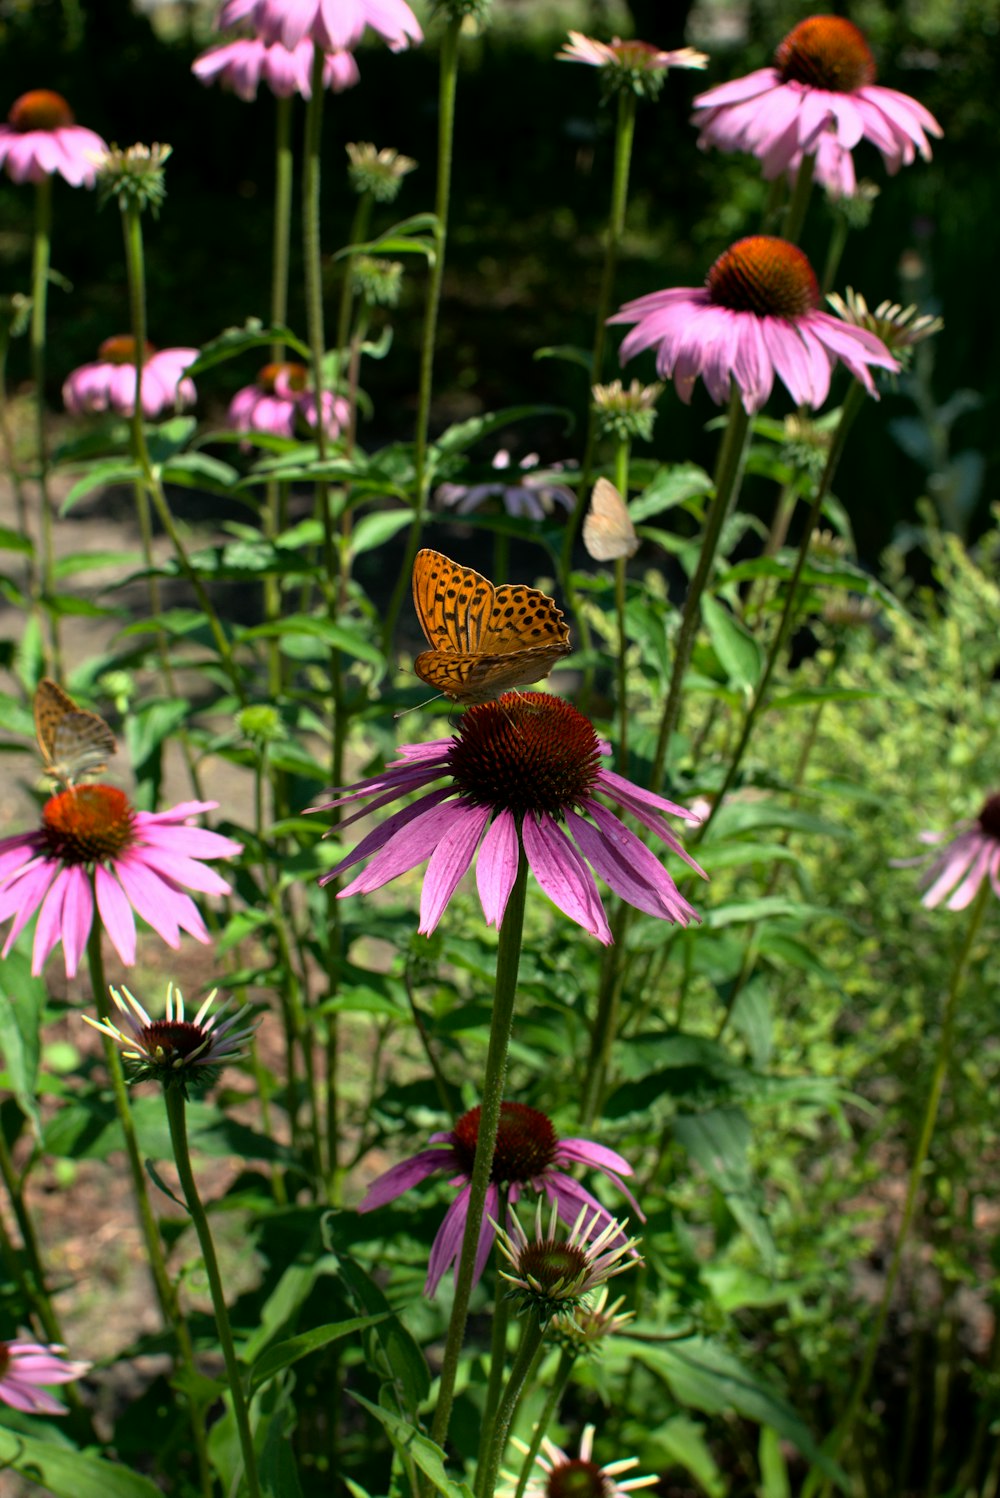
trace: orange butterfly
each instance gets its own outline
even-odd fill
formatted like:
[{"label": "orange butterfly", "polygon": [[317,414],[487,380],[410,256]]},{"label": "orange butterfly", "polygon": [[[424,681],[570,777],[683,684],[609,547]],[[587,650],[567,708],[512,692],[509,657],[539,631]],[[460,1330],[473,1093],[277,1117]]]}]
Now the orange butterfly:
[{"label": "orange butterfly", "polygon": [[487,578],[433,550],[422,549],[415,559],[412,581],[414,604],[421,627],[431,648],[417,656],[413,668],[423,681],[454,701],[468,705],[491,701],[508,689],[535,683],[550,672],[556,662],[570,652],[569,628],[554,601],[540,591],[520,585],[493,586]]},{"label": "orange butterfly", "polygon": [[67,787],[73,787],[85,775],[97,773],[105,768],[108,757],[117,751],[117,742],[107,723],[97,714],[80,708],[75,702],[56,682],[47,677],[40,680],[34,694],[33,707],[36,735],[47,773]]}]

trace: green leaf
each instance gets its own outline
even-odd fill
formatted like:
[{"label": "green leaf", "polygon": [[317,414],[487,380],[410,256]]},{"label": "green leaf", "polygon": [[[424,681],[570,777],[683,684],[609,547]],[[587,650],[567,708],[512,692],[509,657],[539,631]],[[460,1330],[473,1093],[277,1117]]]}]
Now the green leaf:
[{"label": "green leaf", "polygon": [[591,371],[593,362],[592,352],[574,345],[557,345],[541,347],[535,350],[533,356],[534,360],[554,359],[575,364],[583,368],[589,375]]},{"label": "green leaf", "polygon": [[28,556],[34,555],[34,545],[30,539],[18,532],[7,527],[0,526],[0,550],[9,551]]},{"label": "green leaf", "polygon": [[354,1391],[351,1396],[365,1408],[383,1425],[394,1447],[401,1456],[414,1462],[429,1480],[435,1489],[447,1498],[472,1498],[472,1491],[468,1484],[450,1479],[446,1470],[444,1453],[437,1445],[413,1425],[388,1410],[379,1407]]},{"label": "green leaf", "polygon": [[40,1048],[40,1027],[46,1001],[46,986],[42,978],[31,977],[30,959],[26,953],[14,949],[0,964],[0,1050],[6,1070],[6,1084],[12,1091],[23,1113],[31,1120],[37,1134],[41,1134],[41,1123],[36,1100],[36,1089]]},{"label": "green leaf", "polygon": [[702,1427],[688,1416],[681,1414],[674,1416],[656,1429],[641,1436],[641,1445],[644,1451],[643,1466],[648,1462],[647,1445],[657,1453],[656,1464],[660,1470],[674,1463],[688,1471],[710,1498],[724,1498],[728,1491],[728,1486],[713,1457]]},{"label": "green leaf", "polygon": [[268,1349],[253,1365],[250,1372],[250,1391],[251,1395],[284,1369],[304,1357],[332,1343],[375,1325],[391,1316],[391,1311],[387,1310],[379,1315],[352,1318],[342,1322],[316,1327],[307,1332],[278,1343]]},{"label": "green leaf", "polygon": [[790,1498],[790,1485],[787,1464],[781,1449],[778,1432],[772,1428],[764,1427],[760,1433],[758,1452],[761,1475],[761,1498]]},{"label": "green leaf", "polygon": [[769,1228],[754,1199],[760,1195],[752,1176],[748,1154],[751,1138],[750,1124],[743,1111],[733,1108],[720,1108],[704,1112],[678,1115],[673,1124],[674,1136],[722,1194],[730,1211],[756,1248],[766,1268],[773,1268],[774,1245]]},{"label": "green leaf", "polygon": [[350,550],[355,556],[378,547],[383,544],[412,522],[413,514],[410,509],[382,511],[363,516],[354,527],[350,540]]},{"label": "green leaf", "polygon": [[[339,1255],[340,1281],[355,1303],[372,1321],[371,1342],[379,1347],[401,1407],[415,1417],[421,1403],[426,1399],[430,1389],[430,1376],[423,1353],[411,1334],[397,1318],[384,1294],[357,1263],[345,1255]],[[369,1365],[376,1364],[373,1346],[368,1359]]]},{"label": "green leaf", "polygon": [[296,337],[287,327],[281,326],[264,327],[260,320],[250,318],[243,328],[231,327],[204,346],[197,360],[185,371],[186,375],[193,377],[218,364],[239,355],[248,350],[280,343],[295,352],[308,363],[311,359],[311,352],[308,345]]},{"label": "green leaf", "polygon": [[162,1498],[161,1489],[149,1479],[124,1467],[70,1446],[53,1444],[0,1426],[0,1466],[9,1468],[56,1498]]},{"label": "green leaf", "polygon": [[710,594],[702,597],[702,614],[712,646],[731,686],[744,691],[751,691],[760,680],[764,658],[762,649],[756,639],[741,621]]},{"label": "green leaf", "polygon": [[384,667],[384,658],[379,650],[367,640],[363,634],[329,620],[300,614],[295,614],[265,625],[256,626],[241,632],[238,637],[241,641],[277,636],[284,646],[289,639],[297,635],[314,638],[351,656],[380,668]]},{"label": "green leaf", "polygon": [[680,506],[697,497],[711,495],[714,490],[714,484],[709,474],[697,465],[684,463],[662,467],[643,493],[629,503],[629,509],[633,522],[637,524],[665,511]]},{"label": "green leaf", "polygon": [[94,491],[122,484],[131,484],[142,478],[142,469],[130,459],[117,457],[95,462],[71,488],[60,508],[60,514],[65,515],[78,501]]},{"label": "green leaf", "polygon": [[564,407],[540,405],[520,405],[474,417],[450,427],[437,438],[433,446],[438,454],[450,454],[464,451],[481,439],[509,425],[532,418],[550,416],[563,416],[569,428],[572,422],[572,414]]},{"label": "green leaf", "polygon": [[145,427],[146,439],[150,458],[154,466],[159,467],[173,461],[191,439],[197,428],[197,421],[193,416],[179,415],[157,425]]},{"label": "green leaf", "polygon": [[77,553],[58,559],[53,568],[53,575],[59,579],[77,575],[102,568],[126,566],[133,567],[139,562],[139,553],[132,551],[93,550],[89,552]]},{"label": "green leaf", "polygon": [[345,246],[332,257],[338,259],[359,254],[371,254],[384,255],[396,253],[421,253],[431,264],[436,256],[438,223],[437,216],[429,211],[411,216],[386,230],[384,234],[373,240]]},{"label": "green leaf", "polygon": [[182,487],[200,489],[229,496],[241,477],[235,468],[207,454],[199,452],[180,453],[164,466],[162,473],[163,481]]}]

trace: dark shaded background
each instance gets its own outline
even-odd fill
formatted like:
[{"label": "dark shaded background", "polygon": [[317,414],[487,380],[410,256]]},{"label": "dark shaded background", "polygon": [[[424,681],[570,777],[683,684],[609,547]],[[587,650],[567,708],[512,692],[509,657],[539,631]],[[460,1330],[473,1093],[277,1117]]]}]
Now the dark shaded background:
[{"label": "dark shaded background", "polygon": [[[584,374],[567,363],[532,358],[541,345],[590,343],[610,183],[613,111],[600,108],[597,71],[553,61],[565,34],[530,38],[514,8],[485,37],[465,44],[459,91],[452,229],[439,344],[434,424],[524,400],[584,407]],[[118,144],[165,139],[173,146],[165,210],[147,228],[150,334],[156,344],[197,344],[267,308],[274,111],[269,94],[250,105],[193,80],[189,65],[204,43],[187,29],[166,44],[120,0],[45,1],[3,12],[0,34],[0,109],[30,87],[52,87],[68,96],[79,120]],[[869,297],[931,300],[948,325],[935,347],[933,394],[941,405],[961,386],[978,392],[983,403],[955,423],[950,448],[981,454],[985,472],[967,530],[981,530],[997,486],[997,310],[992,288],[997,171],[1000,0],[921,6],[916,20],[904,4],[872,2],[832,7],[864,25],[880,62],[879,82],[913,93],[935,113],[947,132],[930,166],[919,163],[889,180],[874,149],[862,146],[857,165],[883,188],[870,229],[850,236],[839,279]],[[739,46],[685,32],[689,5],[635,0],[636,33],[665,46],[697,41],[713,54],[707,74],[675,72],[657,104],[640,106],[625,250],[619,271],[617,300],[671,284],[700,284],[711,261],[729,241],[757,228],[763,191],[752,159],[699,153],[689,123],[690,101],[699,89],[765,64],[784,32],[812,8],[774,1],[750,8]],[[421,163],[379,226],[432,206],[434,187],[437,28],[431,24],[427,46],[395,57],[376,44],[361,50],[361,87],[326,102],[324,154],[324,248],[332,254],[346,239],[354,204],[344,173],[343,143],[363,139],[400,148]],[[50,401],[58,408],[61,379],[128,322],[118,210],[59,182],[56,189],[53,265],[73,286],[50,293]],[[839,492],[854,518],[861,555],[872,561],[934,479],[900,449],[883,418],[913,416],[914,402],[901,392],[865,414],[840,472]],[[376,408],[360,434],[367,446],[412,435],[424,272],[413,259],[390,358],[364,370]],[[712,462],[716,438],[703,429],[717,412],[700,388],[688,412],[670,391],[662,402],[654,452],[665,459]],[[0,291],[28,290],[33,193],[0,179]],[[217,420],[232,391],[256,372],[253,358],[212,371],[200,381],[203,414]],[[580,432],[534,422],[513,440],[551,460],[579,456]],[[826,206],[814,201],[803,245],[821,266],[830,229]],[[12,386],[28,377],[24,339],[9,357]],[[732,20],[733,6],[697,7],[692,20]],[[291,322],[303,327],[301,296],[293,291]],[[652,365],[637,361],[625,373],[652,377]],[[580,24],[599,21],[581,4]]]}]

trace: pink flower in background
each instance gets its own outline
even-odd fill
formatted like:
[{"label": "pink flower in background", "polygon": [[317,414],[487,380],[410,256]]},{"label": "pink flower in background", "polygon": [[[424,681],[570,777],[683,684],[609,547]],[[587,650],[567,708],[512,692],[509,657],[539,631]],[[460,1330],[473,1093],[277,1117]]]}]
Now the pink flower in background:
[{"label": "pink flower in background", "polygon": [[[639,1465],[638,1457],[624,1457],[598,1467],[593,1458],[595,1427],[591,1424],[584,1427],[580,1442],[578,1457],[572,1457],[552,1442],[547,1436],[542,1438],[541,1449],[533,1458],[535,1467],[524,1490],[524,1498],[565,1498],[569,1494],[600,1494],[602,1498],[627,1498],[633,1491],[655,1485],[660,1481],[657,1475],[623,1477]],[[498,1498],[515,1498],[519,1479],[512,1477],[498,1492]],[[514,1436],[511,1443],[525,1456],[530,1448]]]},{"label": "pink flower in background", "polygon": [[98,167],[108,150],[106,143],[93,131],[77,125],[69,105],[59,94],[43,89],[29,92],[19,97],[11,108],[6,125],[0,125],[0,162],[14,181],[38,183],[55,174],[61,175],[71,186],[94,187]]},{"label": "pink flower in background", "polygon": [[88,1362],[68,1361],[62,1355],[66,1350],[57,1344],[45,1345],[27,1341],[0,1342],[0,1401],[24,1413],[57,1415],[66,1413],[66,1407],[46,1391],[45,1386],[70,1382],[84,1375],[92,1365]]},{"label": "pink flower in background", "polygon": [[864,138],[877,147],[890,174],[913,162],[918,152],[925,161],[932,156],[928,136],[942,136],[939,122],[919,103],[902,92],[876,85],[875,61],[861,31],[845,18],[823,15],[803,19],[784,39],[775,53],[775,65],[710,89],[696,98],[693,122],[700,128],[699,146],[752,153],[761,160],[764,178],[773,179],[784,172],[796,173],[804,155],[816,152],[815,176],[833,195],[853,194],[856,186],[851,152]]},{"label": "pink flower in background", "polygon": [[[311,80],[314,51],[313,45],[305,39],[291,50],[281,44],[269,45],[259,37],[236,40],[202,54],[192,65],[192,72],[204,85],[217,81],[247,103],[255,99],[262,80],[277,97],[289,97],[296,93],[307,99],[311,96]],[[340,92],[357,84],[361,76],[354,58],[350,51],[329,52],[323,60],[323,86],[334,92]]]},{"label": "pink flower in background", "polygon": [[[317,405],[314,391],[308,388],[309,372],[305,365],[293,363],[271,363],[261,369],[254,384],[240,389],[232,398],[227,415],[227,424],[236,431],[275,435],[291,439],[298,435],[300,428],[315,431],[317,423]],[[335,439],[350,419],[350,405],[347,399],[330,391],[323,391],[324,428],[330,437]]]},{"label": "pink flower in background", "polygon": [[[64,381],[62,392],[65,407],[72,415],[104,413],[109,410],[130,417],[135,409],[136,374],[135,369],[135,342],[131,335],[114,335],[100,344],[98,361],[77,368]],[[195,404],[197,396],[194,384],[183,372],[200,356],[197,348],[171,348],[157,351],[147,342],[142,371],[141,403],[144,415],[151,418],[168,411],[179,411]]]},{"label": "pink flower in background", "polygon": [[649,72],[665,72],[672,67],[703,69],[709,60],[707,55],[689,47],[665,51],[643,41],[614,38],[611,43],[605,43],[570,29],[568,41],[555,60],[578,62],[598,67],[629,68]]},{"label": "pink flower in background", "polygon": [[619,348],[622,363],[647,349],[654,348],[659,375],[672,378],[682,402],[689,403],[696,379],[701,376],[712,399],[720,405],[728,401],[733,379],[741,392],[743,407],[751,414],[759,411],[769,398],[777,375],[797,403],[817,408],[828,398],[832,370],[839,359],[876,399],[871,367],[897,371],[899,366],[880,339],[866,329],[852,326],[820,309],[820,293],[815,275],[804,252],[782,239],[756,235],[739,241],[715,260],[703,287],[666,289],[630,301],[608,320],[612,324],[636,324]]},{"label": "pink flower in background", "polygon": [[[573,1226],[584,1207],[593,1214],[587,1224],[589,1236],[597,1236],[614,1218],[566,1169],[580,1163],[601,1171],[623,1194],[638,1217],[646,1220],[621,1177],[633,1174],[625,1158],[605,1146],[579,1138],[559,1139],[547,1115],[522,1103],[503,1102],[476,1261],[475,1280],[481,1276],[494,1241],[496,1231],[490,1218],[506,1229],[509,1218],[501,1222],[500,1187],[506,1185],[508,1206],[514,1206],[526,1188],[545,1195],[556,1207],[563,1222]],[[461,1187],[433,1242],[424,1293],[432,1296],[446,1270],[458,1260],[467,1219],[471,1178],[482,1108],[477,1106],[462,1116],[451,1131],[431,1135],[430,1147],[393,1167],[372,1183],[358,1210],[364,1214],[387,1204],[431,1175],[443,1171],[450,1173],[450,1185]]]},{"label": "pink flower in background", "polygon": [[[904,867],[930,863],[919,881],[923,889],[922,904],[932,909],[944,903],[948,910],[966,909],[976,897],[984,881],[988,879],[995,895],[1000,899],[1000,792],[987,800],[975,820],[959,823],[952,830],[953,834],[940,851],[911,859],[893,860],[893,866]],[[942,843],[948,835],[927,830],[920,835],[920,841],[933,847]]]},{"label": "pink flower in background", "polygon": [[352,50],[360,43],[366,27],[371,27],[397,52],[423,40],[423,33],[406,0],[225,0],[217,24],[221,30],[247,20],[265,41],[293,49],[305,38],[327,51]]},{"label": "pink flower in background", "polygon": [[518,868],[520,839],[530,868],[543,891],[568,917],[607,945],[613,940],[591,868],[626,902],[653,916],[684,925],[698,917],[655,856],[635,834],[595,798],[598,792],[632,813],[700,875],[707,877],[676,839],[661,812],[697,821],[685,808],[632,784],[599,763],[610,750],[598,738],[590,722],[567,702],[542,692],[509,693],[465,711],[453,737],[401,748],[402,758],[375,776],[341,792],[323,810],[373,796],[372,803],[342,820],[335,829],[337,837],[355,820],[447,776],[447,782],[386,819],[320,881],[325,884],[365,858],[372,859],[363,873],[337,894],[339,898],[371,892],[429,859],[422,890],[419,931],[431,934],[458,885],[475,860],[480,902],[488,924],[500,925]]},{"label": "pink flower in background", "polygon": [[435,492],[435,502],[443,508],[451,508],[461,515],[470,513],[492,498],[498,498],[510,516],[543,520],[559,504],[571,513],[575,504],[574,491],[552,480],[557,469],[538,469],[539,459],[538,454],[528,454],[512,469],[508,450],[499,449],[491,461],[491,467],[501,473],[511,472],[511,480],[502,479],[475,484],[442,483]]},{"label": "pink flower in background", "polygon": [[62,941],[67,977],[74,978],[92,926],[95,895],[98,917],[123,963],[132,965],[136,955],[136,913],[172,948],[179,948],[181,929],[206,944],[210,939],[197,907],[185,890],[218,895],[230,893],[230,885],[203,860],[234,857],[243,846],[224,835],[193,825],[192,818],[217,806],[217,802],[186,802],[160,814],[135,810],[121,790],[102,784],[82,784],[52,796],[42,809],[40,828],[0,840],[0,922],[14,917],[1,953],[5,957],[28,922],[38,911],[31,970],[37,977],[55,946]]}]

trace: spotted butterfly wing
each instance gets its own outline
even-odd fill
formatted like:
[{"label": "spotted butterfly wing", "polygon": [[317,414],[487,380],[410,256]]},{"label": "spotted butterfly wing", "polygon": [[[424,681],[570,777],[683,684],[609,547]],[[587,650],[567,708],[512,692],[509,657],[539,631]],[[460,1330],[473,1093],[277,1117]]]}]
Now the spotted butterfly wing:
[{"label": "spotted butterfly wing", "polygon": [[460,566],[436,551],[424,549],[416,557],[413,573],[413,596],[418,619],[431,648],[417,656],[413,667],[422,680],[451,699],[467,705],[492,700],[506,690],[540,681],[570,649],[569,631],[562,614],[552,599],[538,590],[519,585],[496,587],[476,571]]},{"label": "spotted butterfly wing", "polygon": [[79,708],[71,696],[50,678],[42,678],[34,694],[33,707],[36,735],[47,773],[68,788],[78,784],[85,776],[98,773],[105,768],[109,757],[117,751],[117,742],[109,726],[98,714]]}]

